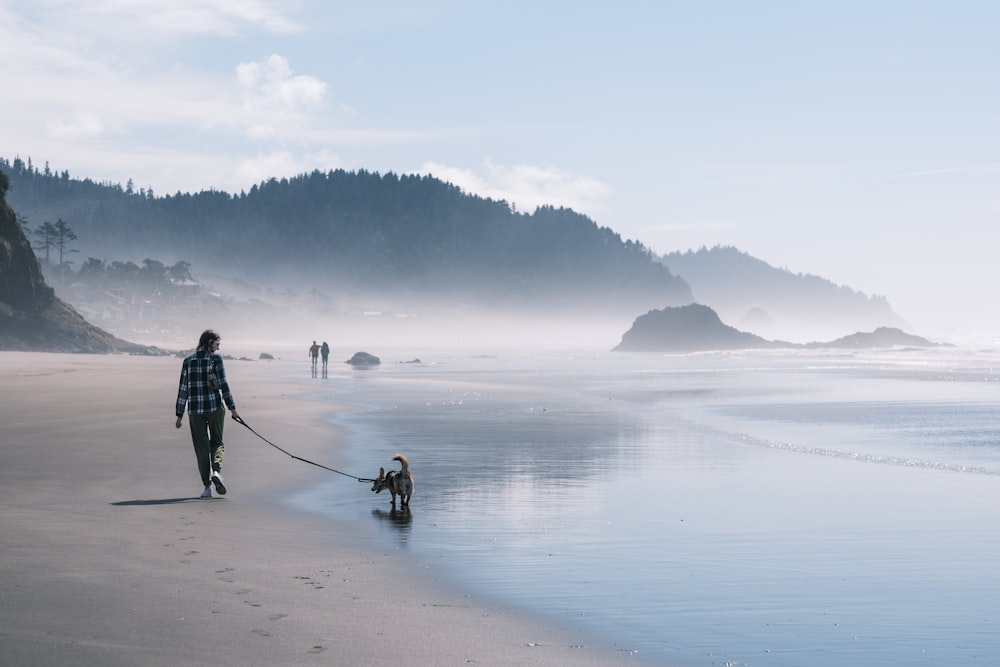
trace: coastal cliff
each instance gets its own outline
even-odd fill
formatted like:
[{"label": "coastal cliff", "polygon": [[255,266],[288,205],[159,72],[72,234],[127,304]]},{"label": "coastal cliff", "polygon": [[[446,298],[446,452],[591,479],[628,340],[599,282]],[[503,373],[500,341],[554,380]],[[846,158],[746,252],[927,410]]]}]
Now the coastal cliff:
[{"label": "coastal cliff", "polygon": [[0,350],[99,353],[121,352],[143,354],[155,354],[154,349],[121,340],[90,324],[70,306],[56,296],[52,288],[45,283],[39,263],[12,208],[6,202],[7,176],[0,171]]}]

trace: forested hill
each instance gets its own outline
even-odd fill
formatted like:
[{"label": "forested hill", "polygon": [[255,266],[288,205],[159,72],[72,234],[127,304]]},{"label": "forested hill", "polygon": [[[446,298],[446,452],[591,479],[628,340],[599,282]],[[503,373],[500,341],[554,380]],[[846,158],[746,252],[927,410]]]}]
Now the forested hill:
[{"label": "forested hill", "polygon": [[324,290],[355,294],[392,294],[397,298],[434,298],[455,301],[473,300],[478,304],[565,310],[574,306],[636,312],[691,302],[690,288],[642,246],[569,209],[544,207],[530,213],[518,212],[506,202],[480,198],[432,177],[342,171],[314,172],[287,179],[272,179],[238,194],[210,191],[159,196],[148,190],[75,178],[18,160],[0,160],[0,169],[10,176],[9,202],[29,227],[62,220],[74,231],[79,264],[90,258],[105,260],[188,262],[198,269],[286,287],[315,280]]}]

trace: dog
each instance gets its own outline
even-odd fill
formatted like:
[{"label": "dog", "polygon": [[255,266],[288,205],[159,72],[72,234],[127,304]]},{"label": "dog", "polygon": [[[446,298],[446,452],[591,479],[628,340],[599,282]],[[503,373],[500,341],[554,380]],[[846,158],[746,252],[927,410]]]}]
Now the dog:
[{"label": "dog", "polygon": [[395,507],[396,495],[400,495],[400,507],[408,507],[414,488],[414,480],[413,475],[408,468],[408,460],[403,454],[396,454],[392,460],[401,462],[401,470],[386,472],[384,468],[380,467],[379,475],[373,482],[372,491],[378,493],[385,489],[389,490],[391,497],[391,502]]}]

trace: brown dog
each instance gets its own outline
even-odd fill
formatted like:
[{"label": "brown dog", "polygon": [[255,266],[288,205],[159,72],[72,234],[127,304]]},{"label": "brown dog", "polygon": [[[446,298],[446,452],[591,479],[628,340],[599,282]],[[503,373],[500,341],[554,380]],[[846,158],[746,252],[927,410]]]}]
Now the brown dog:
[{"label": "brown dog", "polygon": [[389,489],[392,504],[395,505],[397,495],[399,495],[401,507],[407,507],[413,492],[414,486],[413,476],[408,467],[408,460],[403,454],[396,454],[392,459],[401,463],[401,470],[386,472],[384,468],[380,467],[379,475],[373,482],[372,491],[378,493],[385,489]]}]

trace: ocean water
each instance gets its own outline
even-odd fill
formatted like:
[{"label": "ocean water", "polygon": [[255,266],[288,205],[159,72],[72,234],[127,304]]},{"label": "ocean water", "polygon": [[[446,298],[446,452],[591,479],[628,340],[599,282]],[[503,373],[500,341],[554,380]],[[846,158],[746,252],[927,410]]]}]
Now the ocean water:
[{"label": "ocean water", "polygon": [[598,352],[499,353],[483,356],[427,352],[420,363],[384,363],[376,370],[335,369],[328,380],[312,380],[316,398],[350,406],[330,421],[342,444],[338,467],[369,478],[398,451],[408,455],[417,483],[410,510],[392,510],[388,498],[338,475],[296,496],[295,505],[351,521],[357,530],[477,595],[583,628],[594,643],[669,666],[1000,665],[1000,414],[1000,354],[992,350],[941,349],[870,352],[776,352],[651,356]]}]

